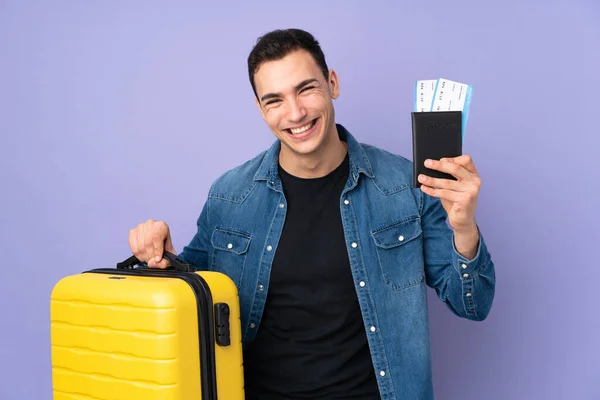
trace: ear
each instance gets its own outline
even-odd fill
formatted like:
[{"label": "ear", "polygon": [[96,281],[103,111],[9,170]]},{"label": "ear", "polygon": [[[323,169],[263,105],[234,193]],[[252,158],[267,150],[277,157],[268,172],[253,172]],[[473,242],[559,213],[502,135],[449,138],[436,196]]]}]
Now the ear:
[{"label": "ear", "polygon": [[330,70],[329,72],[329,76],[328,83],[332,99],[336,99],[339,97],[340,91],[339,82],[337,74],[334,70]]}]

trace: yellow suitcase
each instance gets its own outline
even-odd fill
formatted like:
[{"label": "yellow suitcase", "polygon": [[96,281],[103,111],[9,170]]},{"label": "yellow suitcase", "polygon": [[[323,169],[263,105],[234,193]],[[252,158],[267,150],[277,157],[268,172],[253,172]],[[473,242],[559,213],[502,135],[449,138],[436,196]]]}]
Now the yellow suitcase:
[{"label": "yellow suitcase", "polygon": [[195,272],[191,266],[173,254],[164,253],[174,267],[164,270],[133,267],[140,263],[135,256],[117,264],[117,268],[94,269],[63,278],[54,286],[50,300],[53,400],[244,400],[244,391],[240,316],[238,293],[235,284],[226,275],[215,272]]}]

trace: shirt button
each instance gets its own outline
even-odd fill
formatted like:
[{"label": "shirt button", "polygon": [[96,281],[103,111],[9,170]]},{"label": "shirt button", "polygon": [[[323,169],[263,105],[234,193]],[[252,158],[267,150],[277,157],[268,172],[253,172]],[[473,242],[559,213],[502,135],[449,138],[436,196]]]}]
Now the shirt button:
[{"label": "shirt button", "polygon": [[259,285],[258,288],[260,291],[264,290],[264,286],[263,285]]},{"label": "shirt button", "polygon": [[363,281],[362,281],[358,284],[362,287],[366,286],[365,285],[365,282]]},{"label": "shirt button", "polygon": [[352,248],[356,248],[358,246],[356,242],[354,242],[351,244]]},{"label": "shirt button", "polygon": [[377,329],[373,326],[371,326],[370,330],[372,331],[370,332],[375,332],[376,330]]},{"label": "shirt button", "polygon": [[465,278],[465,279],[469,277],[469,275],[470,274],[467,273],[463,274],[463,278]]},{"label": "shirt button", "polygon": [[344,199],[344,204],[347,205],[351,204],[350,203],[350,201],[346,199],[345,201]]},{"label": "shirt button", "polygon": [[230,249],[234,246],[230,243],[227,245],[228,249]]},{"label": "shirt button", "polygon": [[251,323],[250,326],[250,328],[255,328],[255,324],[253,323]]},{"label": "shirt button", "polygon": [[399,236],[398,240],[400,241],[404,241],[404,236]]},{"label": "shirt button", "polygon": [[385,376],[385,371],[380,371],[380,376],[383,376],[381,377]]},{"label": "shirt button", "polygon": [[472,295],[472,293],[466,293],[466,297],[471,297]]},{"label": "shirt button", "polygon": [[267,251],[271,251],[272,250],[272,246],[270,245],[267,246]]},{"label": "shirt button", "polygon": [[467,268],[467,265],[463,263],[461,266],[464,270],[465,269]]},{"label": "shirt button", "polygon": [[284,204],[282,203],[280,203],[279,206],[280,208],[284,208]]}]

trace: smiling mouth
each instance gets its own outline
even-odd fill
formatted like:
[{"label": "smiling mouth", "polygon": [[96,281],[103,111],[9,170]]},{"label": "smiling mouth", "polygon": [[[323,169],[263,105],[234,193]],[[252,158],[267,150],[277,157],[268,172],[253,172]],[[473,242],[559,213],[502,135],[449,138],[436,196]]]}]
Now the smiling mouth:
[{"label": "smiling mouth", "polygon": [[303,126],[298,128],[286,129],[287,132],[293,135],[298,135],[303,133],[309,130],[315,125],[316,121],[316,119]]}]

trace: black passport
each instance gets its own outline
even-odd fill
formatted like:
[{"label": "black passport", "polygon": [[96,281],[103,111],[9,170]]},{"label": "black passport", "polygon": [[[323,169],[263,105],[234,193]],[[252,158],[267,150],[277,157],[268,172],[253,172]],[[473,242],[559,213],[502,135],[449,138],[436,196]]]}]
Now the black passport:
[{"label": "black passport", "polygon": [[413,185],[416,189],[422,185],[417,179],[420,173],[436,178],[457,180],[455,177],[449,174],[427,168],[423,165],[426,159],[431,159],[438,160],[445,157],[450,158],[462,155],[462,111],[439,111],[435,112],[412,112],[413,171]]}]

